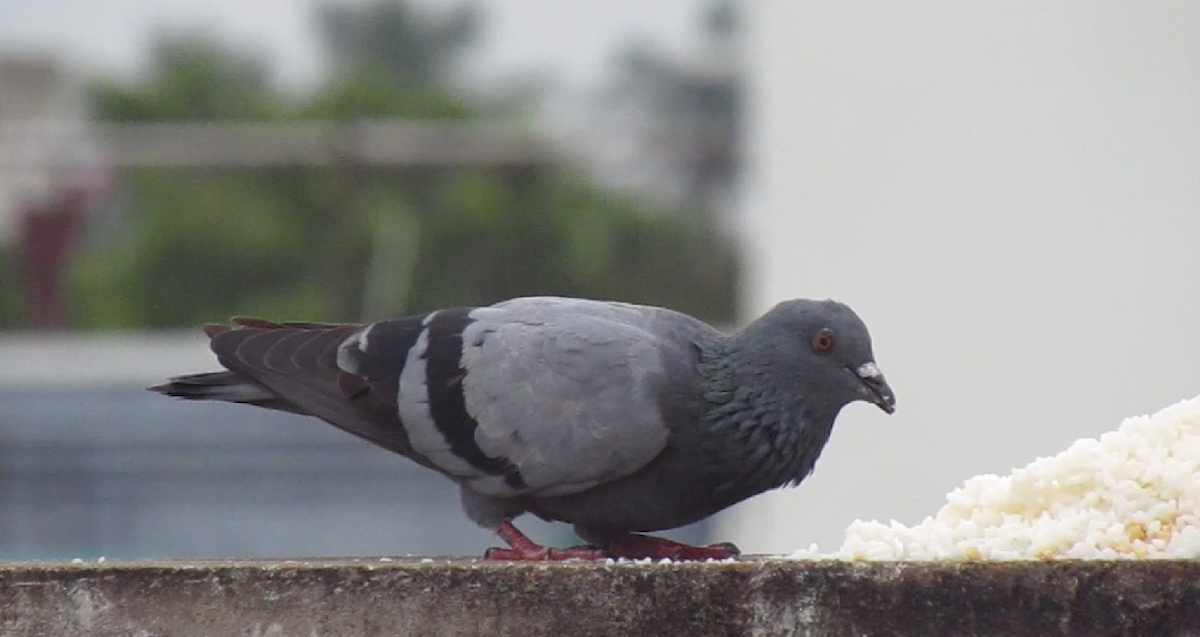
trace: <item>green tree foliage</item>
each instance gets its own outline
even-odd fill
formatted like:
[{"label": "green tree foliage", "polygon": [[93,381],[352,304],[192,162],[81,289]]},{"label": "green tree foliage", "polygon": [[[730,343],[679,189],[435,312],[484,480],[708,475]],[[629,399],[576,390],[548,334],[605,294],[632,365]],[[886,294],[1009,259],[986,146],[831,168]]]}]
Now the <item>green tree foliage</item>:
[{"label": "green tree foliage", "polygon": [[372,68],[360,68],[353,75],[339,76],[296,113],[303,118],[342,121],[393,118],[423,120],[465,119],[471,116],[470,106],[464,101],[435,87],[402,85],[391,82],[388,76]]},{"label": "green tree foliage", "polygon": [[[75,323],[83,327],[165,327],[213,320],[210,310],[291,308],[312,311],[321,307],[292,271],[299,257],[290,250],[305,243],[305,224],[297,224],[292,210],[261,187],[263,176],[247,172],[183,171],[163,168],[127,171],[120,176],[125,205],[124,232],[115,240],[87,246],[72,268],[72,302]],[[158,43],[152,72],[135,84],[102,83],[93,88],[93,111],[102,119],[121,122],[146,122],[232,120],[263,120],[282,117],[290,107],[272,88],[265,63],[205,37],[186,35],[166,38]]]},{"label": "green tree foliage", "polygon": [[[22,327],[26,318],[27,309],[25,305],[25,298],[19,285],[14,284],[20,279],[16,250],[0,245],[0,330],[12,329]],[[7,284],[3,282],[12,282]]]},{"label": "green tree foliage", "polygon": [[683,217],[652,214],[630,197],[600,189],[579,176],[559,171],[524,183],[479,173],[459,174],[439,186],[439,208],[456,213],[438,215],[428,224],[419,258],[417,281],[437,284],[415,286],[411,304],[425,308],[492,301],[523,294],[564,294],[665,305],[717,320],[732,320],[737,261],[730,242]]},{"label": "green tree foliage", "polygon": [[[275,319],[358,320],[366,314],[488,302],[523,294],[567,294],[663,304],[719,321],[732,319],[737,261],[731,242],[683,216],[658,214],[626,196],[600,188],[566,169],[359,172],[294,168],[251,171],[188,171],[164,168],[129,171],[122,175],[122,231],[105,241],[92,241],[73,267],[72,299],[76,322],[83,327],[184,327],[249,313]],[[441,82],[469,43],[477,15],[467,10],[436,16],[424,15],[403,2],[385,0],[372,5],[330,5],[320,12],[325,38],[340,71],[310,97],[291,101],[272,87],[264,63],[217,42],[193,37],[163,41],[152,73],[134,84],[104,83],[93,92],[95,111],[104,119],[124,122],[287,119],[351,121],[364,118],[469,119],[472,106]]]},{"label": "green tree foliage", "polygon": [[428,9],[401,0],[383,0],[367,4],[347,4],[330,2],[318,8],[318,21],[322,39],[330,56],[342,73],[357,74],[363,69],[371,69],[394,82],[413,87],[437,87],[445,84],[447,78],[452,76],[460,59],[473,45],[478,34],[482,16],[476,6],[460,5],[442,14],[431,13]]},{"label": "green tree foliage", "polygon": [[98,85],[93,92],[93,108],[103,119],[119,122],[189,121],[263,119],[279,111],[282,105],[270,84],[270,69],[260,58],[247,54],[243,54],[217,40],[198,34],[163,36],[152,46],[153,65],[145,79],[131,86],[109,83]]}]

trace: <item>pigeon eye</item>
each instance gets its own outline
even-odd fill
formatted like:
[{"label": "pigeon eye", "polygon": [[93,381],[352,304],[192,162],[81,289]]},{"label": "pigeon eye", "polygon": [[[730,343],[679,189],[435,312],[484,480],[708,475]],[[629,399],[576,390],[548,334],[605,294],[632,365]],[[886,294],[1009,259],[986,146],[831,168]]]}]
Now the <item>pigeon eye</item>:
[{"label": "pigeon eye", "polygon": [[819,353],[824,353],[828,352],[833,348],[835,341],[833,331],[825,327],[817,333],[812,342],[813,350]]}]

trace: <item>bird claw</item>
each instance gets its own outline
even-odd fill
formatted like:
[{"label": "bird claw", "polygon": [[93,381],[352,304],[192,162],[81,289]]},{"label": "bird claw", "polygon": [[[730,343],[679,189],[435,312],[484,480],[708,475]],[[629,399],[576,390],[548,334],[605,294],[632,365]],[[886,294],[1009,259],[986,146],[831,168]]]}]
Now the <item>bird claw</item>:
[{"label": "bird claw", "polygon": [[729,542],[720,542],[704,546],[696,547],[686,547],[692,551],[686,551],[698,557],[686,557],[682,559],[705,560],[716,560],[735,559],[741,556],[740,548],[733,543]]},{"label": "bird claw", "polygon": [[529,561],[602,560],[608,557],[601,549],[589,546],[581,546],[566,548],[555,548],[545,547],[534,542],[526,536],[509,521],[505,520],[501,522],[497,529],[498,534],[511,548],[489,548],[484,555],[484,560],[511,561]]},{"label": "bird claw", "polygon": [[526,547],[519,549],[489,548],[484,555],[484,560],[501,561],[559,561],[576,560],[593,561],[605,559],[609,557],[599,548],[588,546],[581,546],[566,548],[554,548],[537,546],[535,550],[530,550]]},{"label": "bird claw", "polygon": [[667,559],[675,561],[695,561],[731,559],[740,556],[740,551],[736,545],[727,542],[701,546],[694,546],[659,537],[632,533],[618,536],[605,548],[585,545],[567,548],[552,548],[539,545],[528,538],[509,521],[500,522],[497,533],[511,548],[489,548],[484,555],[484,560],[509,561],[554,561],[577,560],[593,561],[613,558],[638,559]]},{"label": "bird claw", "polygon": [[724,560],[738,557],[741,553],[737,546],[728,542],[718,543],[705,546],[695,546],[653,536],[634,534],[629,534],[615,539],[608,547],[607,552],[613,557],[632,559],[666,559],[682,561]]}]

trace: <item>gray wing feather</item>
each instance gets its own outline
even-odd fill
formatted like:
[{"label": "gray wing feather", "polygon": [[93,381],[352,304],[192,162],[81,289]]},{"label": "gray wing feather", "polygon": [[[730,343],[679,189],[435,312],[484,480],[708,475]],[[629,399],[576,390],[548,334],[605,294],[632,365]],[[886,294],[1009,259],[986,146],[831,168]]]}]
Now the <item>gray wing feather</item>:
[{"label": "gray wing feather", "polygon": [[[649,329],[653,308],[566,299],[538,298],[478,309],[471,315],[476,321],[463,333],[464,396],[467,409],[478,423],[476,442],[487,455],[507,457],[517,465],[528,487],[520,495],[552,496],[574,493],[631,474],[653,460],[666,445],[669,430],[662,416],[659,396],[665,378],[664,353],[676,351]],[[501,496],[518,495],[500,480],[473,481],[470,486],[483,494]]]}]

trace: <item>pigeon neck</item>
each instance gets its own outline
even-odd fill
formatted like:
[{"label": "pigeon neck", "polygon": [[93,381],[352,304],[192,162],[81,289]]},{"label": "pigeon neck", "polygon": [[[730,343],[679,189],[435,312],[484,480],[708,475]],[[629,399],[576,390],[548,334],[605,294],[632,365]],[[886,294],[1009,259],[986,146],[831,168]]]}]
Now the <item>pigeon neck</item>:
[{"label": "pigeon neck", "polygon": [[735,488],[753,493],[799,482],[809,474],[830,435],[838,409],[805,399],[806,389],[800,379],[791,377],[771,364],[771,352],[749,341],[744,333],[732,336],[704,358],[706,389],[703,396],[706,406],[705,422],[707,430],[729,460],[755,469],[741,475]]}]

